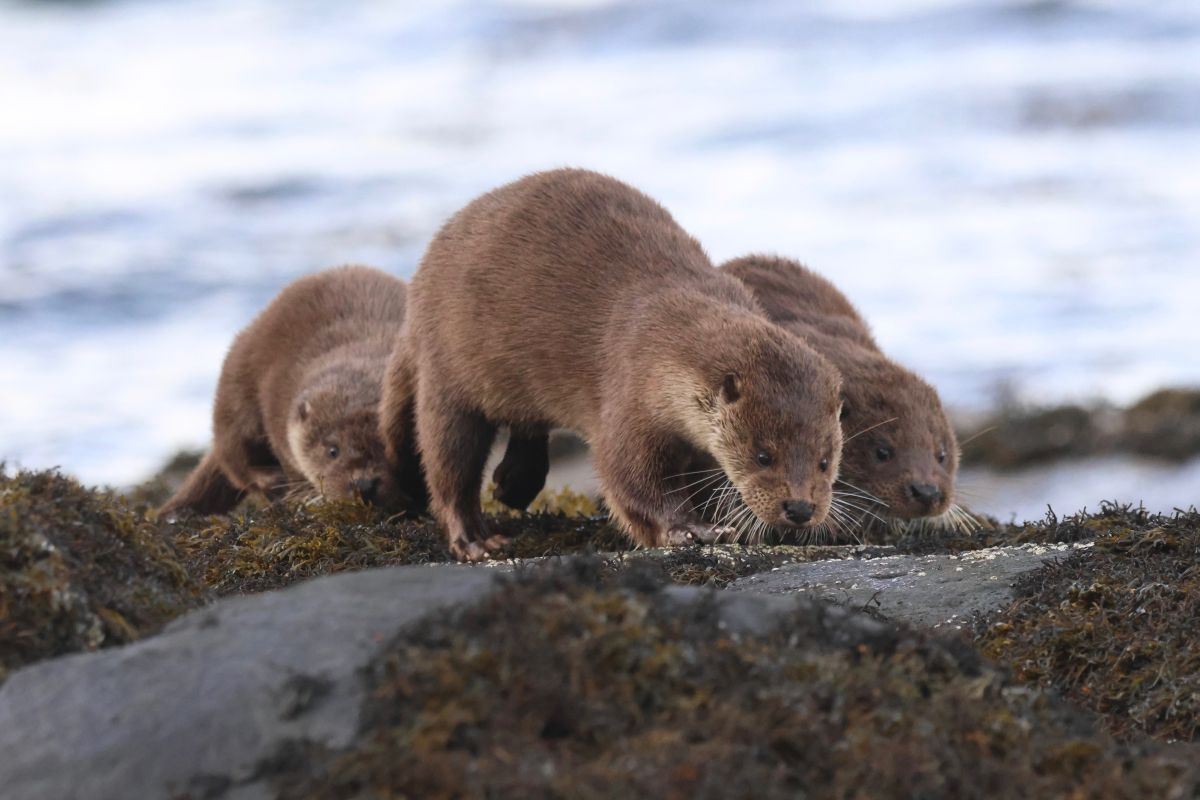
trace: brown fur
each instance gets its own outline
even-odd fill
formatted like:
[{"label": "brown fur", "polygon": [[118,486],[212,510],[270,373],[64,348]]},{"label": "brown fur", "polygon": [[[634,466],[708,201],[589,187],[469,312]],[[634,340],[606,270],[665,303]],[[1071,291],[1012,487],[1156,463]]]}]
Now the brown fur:
[{"label": "brown fur", "polygon": [[223,364],[214,406],[212,450],[160,511],[164,514],[184,509],[205,513],[229,512],[246,493],[261,492],[274,499],[298,488],[311,487],[332,498],[358,497],[390,506],[419,502],[424,493],[421,481],[389,469],[379,432],[378,409],[384,372],[405,314],[405,285],[385,272],[351,265],[304,277],[287,286],[236,338]]},{"label": "brown fur", "polygon": [[[478,503],[483,468],[498,424],[539,431],[555,425],[579,431],[589,442],[608,507],[636,543],[653,546],[712,536],[715,531],[698,525],[685,498],[669,489],[699,453],[714,456],[751,510],[767,524],[789,524],[782,504],[806,505],[809,526],[821,523],[827,511],[841,443],[837,417],[839,381],[835,369],[800,341],[768,322],[741,283],[715,270],[698,244],[653,200],[614,179],[583,170],[558,170],[530,176],[478,197],[446,223],[431,244],[412,283],[408,343],[415,372],[418,439],[434,511],[446,527],[452,550],[461,558],[483,558],[489,541]],[[404,402],[383,404],[384,431],[405,413]],[[755,462],[760,450],[772,455],[768,467]]]},{"label": "brown fur", "polygon": [[[840,478],[884,502],[885,510],[867,502],[873,513],[906,519],[943,514],[953,502],[958,456],[957,443],[936,391],[916,374],[891,361],[880,351],[866,324],[852,304],[832,283],[796,262],[778,257],[751,255],[722,264],[720,270],[741,280],[753,293],[772,320],[803,339],[838,368],[842,376],[844,442]],[[891,450],[891,457],[881,461],[881,449]],[[926,500],[920,500],[914,486],[925,490]],[[864,497],[851,500],[863,506]],[[927,487],[937,487],[932,497]]]}]

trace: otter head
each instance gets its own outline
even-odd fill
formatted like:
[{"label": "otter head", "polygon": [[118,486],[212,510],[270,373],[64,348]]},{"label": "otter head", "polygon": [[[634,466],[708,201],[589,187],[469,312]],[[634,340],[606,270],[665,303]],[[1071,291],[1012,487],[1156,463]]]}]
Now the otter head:
[{"label": "otter head", "polygon": [[872,505],[866,494],[886,505],[885,509],[872,508],[873,513],[901,519],[939,516],[952,507],[958,459],[957,441],[935,390],[916,375],[875,354],[860,364],[844,366],[842,425],[844,436],[841,477],[852,505],[867,507]]},{"label": "otter head", "polygon": [[796,338],[772,326],[759,328],[748,346],[719,373],[710,374],[707,406],[711,429],[710,450],[749,509],[764,526],[813,527],[823,523],[831,506],[833,482],[838,473],[841,447],[841,429],[838,423],[840,377],[830,364]]},{"label": "otter head", "polygon": [[396,490],[380,436],[376,405],[339,388],[328,386],[307,391],[294,403],[288,422],[288,439],[293,458],[308,481],[325,496],[332,499],[359,499],[372,504],[388,504]]}]

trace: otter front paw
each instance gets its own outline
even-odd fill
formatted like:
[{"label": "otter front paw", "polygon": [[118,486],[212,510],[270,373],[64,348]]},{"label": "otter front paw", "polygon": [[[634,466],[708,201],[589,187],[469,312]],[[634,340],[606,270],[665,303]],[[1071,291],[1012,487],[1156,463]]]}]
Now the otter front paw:
[{"label": "otter front paw", "polygon": [[690,522],[677,524],[668,529],[660,539],[659,546],[667,547],[700,544],[714,544],[726,533],[730,530],[729,527]]},{"label": "otter front paw", "polygon": [[494,553],[508,544],[511,540],[505,536],[497,534],[481,541],[475,540],[469,540],[464,537],[450,539],[449,544],[450,552],[455,559],[461,562],[479,562],[491,559]]}]

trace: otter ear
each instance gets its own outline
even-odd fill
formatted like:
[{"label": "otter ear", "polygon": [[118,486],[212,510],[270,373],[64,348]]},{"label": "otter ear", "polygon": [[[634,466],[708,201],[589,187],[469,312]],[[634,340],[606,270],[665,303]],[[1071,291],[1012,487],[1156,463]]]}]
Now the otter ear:
[{"label": "otter ear", "polygon": [[838,416],[839,420],[844,420],[850,412],[850,406],[844,394],[840,398],[840,403],[838,411]]},{"label": "otter ear", "polygon": [[727,403],[734,403],[741,397],[740,380],[735,373],[727,373],[724,377],[721,385],[720,394],[723,401]]},{"label": "otter ear", "polygon": [[307,400],[303,400],[298,404],[297,411],[300,421],[306,421],[310,411],[310,407]]}]

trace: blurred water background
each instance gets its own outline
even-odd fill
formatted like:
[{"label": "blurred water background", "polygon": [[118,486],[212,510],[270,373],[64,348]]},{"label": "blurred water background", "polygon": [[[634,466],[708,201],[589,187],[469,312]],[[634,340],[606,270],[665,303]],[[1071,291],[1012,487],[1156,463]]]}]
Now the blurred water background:
[{"label": "blurred water background", "polygon": [[[228,341],[284,283],[304,273],[344,262],[372,263],[407,278],[437,225],[475,194],[530,171],[562,165],[588,166],[624,178],[663,202],[718,261],[754,250],[797,256],[835,280],[864,311],[888,353],[927,375],[956,411],[984,411],[1002,394],[1032,402],[1105,399],[1121,404],[1163,384],[1200,384],[1200,264],[1200,4],[1192,0],[746,0],[495,0],[491,2],[329,3],[298,0],[48,3],[0,2],[0,458],[28,467],[58,466],[89,481],[125,485],[143,478],[177,448],[206,446],[213,388]],[[1196,502],[1200,469],[1094,469],[1081,479],[1046,478],[1021,502],[1003,495],[984,504],[997,513],[1044,505],[1047,485],[1063,479],[1067,504],[1156,491],[1163,506]]]}]

